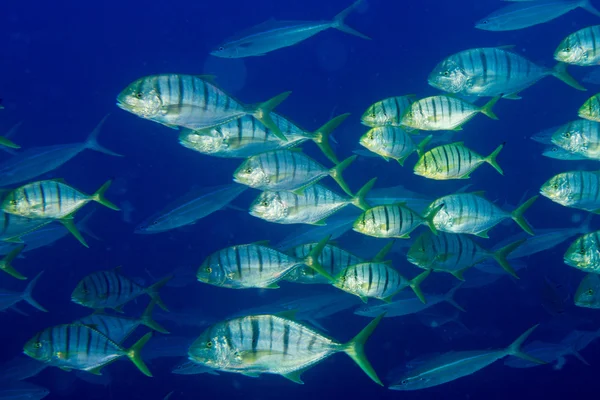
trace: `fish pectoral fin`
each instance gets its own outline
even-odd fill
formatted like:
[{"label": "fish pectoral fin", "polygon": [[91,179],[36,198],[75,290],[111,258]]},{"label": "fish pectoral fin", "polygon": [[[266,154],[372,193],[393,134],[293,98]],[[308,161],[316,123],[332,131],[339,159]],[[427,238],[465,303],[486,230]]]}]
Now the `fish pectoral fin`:
[{"label": "fish pectoral fin", "polygon": [[297,309],[293,309],[291,310],[287,310],[276,313],[275,315],[280,317],[283,318],[291,320],[296,320]]},{"label": "fish pectoral fin", "polygon": [[242,372],[242,374],[248,377],[254,378],[258,378],[260,375],[259,373],[249,372]]},{"label": "fish pectoral fin", "polygon": [[19,237],[13,237],[11,238],[7,238],[2,240],[3,242],[12,243],[16,243],[21,244],[25,242]]},{"label": "fish pectoral fin", "polygon": [[72,369],[67,367],[58,367],[62,370],[68,372],[72,371]]},{"label": "fish pectoral fin", "polygon": [[302,369],[288,373],[289,374],[283,374],[282,376],[291,381],[298,384],[304,384],[304,383],[301,378],[301,375],[309,368],[302,368]]},{"label": "fish pectoral fin", "polygon": [[115,312],[120,313],[124,313],[123,309],[123,305],[116,307],[114,309]]},{"label": "fish pectoral fin", "polygon": [[264,289],[278,289],[281,287],[276,283],[272,283],[264,287]]},{"label": "fish pectoral fin", "polygon": [[505,99],[514,100],[518,100],[523,99],[517,93],[513,93],[513,94],[504,95],[503,98]]},{"label": "fish pectoral fin", "polygon": [[105,365],[88,370],[86,371],[92,374],[100,376],[102,375],[101,370],[104,366]]},{"label": "fish pectoral fin", "polygon": [[262,358],[272,355],[283,354],[283,352],[279,352],[270,350],[264,350],[262,351],[242,351],[237,353],[238,358],[246,364],[251,364],[255,363]]},{"label": "fish pectoral fin", "polygon": [[489,238],[489,237],[488,233],[491,228],[475,234],[477,236],[483,238]]},{"label": "fish pectoral fin", "polygon": [[326,219],[326,218],[319,221],[313,223],[310,225],[317,226],[323,226],[327,225],[326,223]]}]

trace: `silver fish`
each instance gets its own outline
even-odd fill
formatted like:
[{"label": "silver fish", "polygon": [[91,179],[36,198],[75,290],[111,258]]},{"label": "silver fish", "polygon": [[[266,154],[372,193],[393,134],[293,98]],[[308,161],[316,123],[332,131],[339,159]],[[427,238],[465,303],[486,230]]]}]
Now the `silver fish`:
[{"label": "silver fish", "polygon": [[32,293],[35,286],[38,280],[41,276],[43,272],[40,272],[35,278],[31,280],[25,289],[22,293],[8,291],[6,290],[0,290],[0,312],[8,309],[13,307],[22,300],[28,303],[33,307],[43,312],[47,312],[47,310],[43,307],[32,297]]},{"label": "silver fish", "polygon": [[0,400],[41,400],[50,394],[49,390],[40,386],[27,382],[18,382],[0,382]]}]

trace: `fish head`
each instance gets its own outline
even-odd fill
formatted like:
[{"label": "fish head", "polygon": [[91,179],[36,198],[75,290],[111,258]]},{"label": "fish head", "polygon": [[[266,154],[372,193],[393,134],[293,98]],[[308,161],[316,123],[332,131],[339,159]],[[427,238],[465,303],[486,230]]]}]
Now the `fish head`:
[{"label": "fish head", "polygon": [[386,144],[384,140],[383,132],[384,128],[382,127],[376,127],[371,129],[362,136],[359,141],[360,145],[372,151],[376,150],[380,150],[384,148]]},{"label": "fish head", "polygon": [[409,249],[407,255],[407,260],[411,263],[418,266],[423,267],[428,267],[432,265],[435,260],[435,255],[430,251],[432,243],[431,234],[427,233],[423,233],[417,238],[413,244]]},{"label": "fish head", "polygon": [[364,125],[372,127],[385,126],[392,122],[392,117],[385,112],[383,105],[383,101],[381,101],[373,104],[365,111],[361,117],[361,121]]},{"label": "fish head", "polygon": [[377,221],[377,219],[373,217],[373,208],[364,212],[353,224],[353,230],[360,233],[373,236],[381,232],[380,224]]},{"label": "fish head", "polygon": [[568,173],[561,173],[551,178],[546,182],[542,186],[540,190],[540,194],[551,200],[563,205],[569,204],[572,197],[573,191],[571,187]]},{"label": "fish head", "polygon": [[117,106],[122,109],[142,118],[151,118],[156,116],[161,112],[162,104],[161,96],[157,89],[158,85],[158,77],[153,76],[138,79],[125,88],[117,97]]},{"label": "fish head", "polygon": [[228,346],[232,339],[226,337],[226,332],[225,325],[229,322],[224,322],[212,326],[207,329],[193,342],[188,351],[188,358],[195,363],[207,366],[214,369],[225,369],[231,365],[235,360],[235,350]]},{"label": "fish head", "polygon": [[250,157],[241,164],[236,170],[233,175],[235,182],[249,186],[254,188],[267,187],[271,181],[271,177],[263,167],[259,157]]},{"label": "fish head", "polygon": [[600,277],[596,274],[588,274],[582,281],[579,286],[575,294],[574,299],[575,305],[580,307],[591,308],[600,308]]},{"label": "fish head", "polygon": [[554,133],[551,138],[552,143],[555,144],[564,149],[571,152],[577,152],[583,150],[587,143],[584,132],[586,122],[574,121],[563,126]]},{"label": "fish head", "polygon": [[402,380],[395,383],[390,386],[391,389],[404,391],[417,390],[426,388],[430,386],[430,380],[427,376],[421,375],[414,376],[408,376],[403,378]]},{"label": "fish head", "polygon": [[565,264],[584,271],[597,272],[600,264],[600,251],[596,245],[592,235],[592,234],[583,235],[574,241],[565,253],[564,258]]},{"label": "fish head", "polygon": [[430,163],[430,168],[427,167],[425,162],[424,161],[425,157],[427,157],[427,154],[422,155],[424,156],[419,157],[419,158],[413,169],[414,169],[414,174],[419,176],[428,177],[433,177],[429,169],[433,167]]},{"label": "fish head", "polygon": [[24,210],[25,202],[20,202],[18,201],[20,189],[16,189],[16,190],[9,192],[4,199],[2,203],[2,210],[7,213],[10,214],[23,215]]},{"label": "fish head", "polygon": [[486,17],[479,20],[475,23],[475,28],[477,29],[491,31],[495,31],[500,30],[501,26],[494,19],[487,17]]},{"label": "fish head", "polygon": [[241,58],[254,55],[254,51],[252,49],[252,42],[241,42],[237,41],[232,43],[224,43],[220,45],[210,52],[211,55],[216,57],[223,58]]},{"label": "fish head", "polygon": [[207,258],[202,264],[199,268],[196,275],[198,281],[209,284],[217,286],[226,286],[226,282],[228,279],[224,266],[219,263],[220,259],[217,252],[217,255],[212,255]]},{"label": "fish head", "polygon": [[578,115],[582,118],[593,120],[597,120],[600,115],[600,97],[596,96],[593,96],[584,103],[579,110]]},{"label": "fish head", "polygon": [[464,90],[468,83],[469,77],[463,68],[457,63],[450,58],[448,58],[437,65],[430,74],[428,80],[429,85],[446,92],[454,93],[458,93]]},{"label": "fish head", "polygon": [[218,134],[218,128],[203,130],[196,131],[183,128],[179,136],[179,141],[182,146],[199,152],[205,154],[212,154],[226,149],[227,145],[226,141],[222,136]]},{"label": "fish head", "polygon": [[253,216],[269,221],[277,221],[286,217],[289,213],[289,207],[282,197],[278,192],[262,192],[255,200],[250,207],[249,213]]},{"label": "fish head", "polygon": [[90,278],[86,277],[79,282],[73,291],[71,297],[72,302],[84,306],[89,306],[93,305],[98,297],[97,293],[95,293],[95,288],[96,286]]},{"label": "fish head", "polygon": [[43,338],[43,332],[39,332],[25,344],[23,350],[24,354],[36,360],[43,362],[49,362],[53,357],[53,350],[51,342]]},{"label": "fish head", "polygon": [[554,56],[555,60],[566,63],[571,64],[578,64],[584,61],[587,57],[588,50],[584,46],[578,38],[578,35],[570,35],[563,40],[559,45],[555,51]]}]

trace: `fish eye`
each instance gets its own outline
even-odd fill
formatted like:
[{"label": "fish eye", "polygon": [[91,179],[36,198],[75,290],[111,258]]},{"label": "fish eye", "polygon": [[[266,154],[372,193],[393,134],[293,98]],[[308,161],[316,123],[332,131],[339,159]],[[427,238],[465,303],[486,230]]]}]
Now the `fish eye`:
[{"label": "fish eye", "polygon": [[88,294],[89,292],[89,290],[87,289],[83,289],[80,291],[84,294]]},{"label": "fish eye", "polygon": [[557,152],[559,150],[555,147],[553,148],[552,149],[553,152]]},{"label": "fish eye", "polygon": [[594,295],[594,291],[593,289],[589,289],[586,293],[591,296],[592,295]]},{"label": "fish eye", "polygon": [[449,76],[450,74],[450,72],[446,70],[446,71],[443,72],[444,77],[445,76]]},{"label": "fish eye", "polygon": [[224,46],[223,48],[222,46],[217,49],[220,51],[224,51]]},{"label": "fish eye", "polygon": [[374,134],[371,132],[370,134],[369,132],[368,139],[373,140],[374,138]]},{"label": "fish eye", "polygon": [[268,201],[265,200],[261,202],[261,206],[266,207],[268,207],[269,204]]},{"label": "fish eye", "polygon": [[556,190],[559,188],[559,185],[556,183],[552,185],[552,188]]},{"label": "fish eye", "polygon": [[245,169],[245,172],[248,174],[252,173],[252,169],[253,168],[249,167]]},{"label": "fish eye", "polygon": [[151,225],[156,225],[160,222],[157,220],[156,220],[152,222]]},{"label": "fish eye", "polygon": [[135,97],[139,99],[141,99],[143,95],[141,94],[143,93],[139,92],[135,94]]},{"label": "fish eye", "polygon": [[42,348],[42,344],[41,342],[37,342],[33,344],[33,348],[38,349]]},{"label": "fish eye", "polygon": [[212,273],[212,268],[210,267],[206,267],[205,270],[205,272],[209,274]]},{"label": "fish eye", "polygon": [[572,135],[568,132],[565,132],[564,135],[565,138],[570,138],[571,136]]},{"label": "fish eye", "polygon": [[584,255],[585,255],[585,251],[586,253],[585,249],[581,249],[580,251],[579,249],[579,254]]},{"label": "fish eye", "polygon": [[14,206],[14,205],[18,204],[17,203],[15,199],[13,199],[9,201],[10,204]]},{"label": "fish eye", "polygon": [[206,344],[206,347],[209,349],[213,347],[213,345],[212,341],[208,341]]},{"label": "fish eye", "polygon": [[488,20],[484,20],[480,22],[483,24],[488,24],[489,21]]},{"label": "fish eye", "polygon": [[566,47],[564,50],[567,52],[570,52],[572,49],[570,47]]},{"label": "fish eye", "polygon": [[409,381],[408,380],[404,380],[400,383],[403,385],[405,385],[409,383]]}]

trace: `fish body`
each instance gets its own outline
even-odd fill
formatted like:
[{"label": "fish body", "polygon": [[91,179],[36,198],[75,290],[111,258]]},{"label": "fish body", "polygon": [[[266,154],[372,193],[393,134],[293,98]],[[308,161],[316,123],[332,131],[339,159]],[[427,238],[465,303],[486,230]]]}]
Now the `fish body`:
[{"label": "fish body", "polygon": [[558,146],[554,145],[546,147],[542,153],[542,155],[546,157],[560,160],[571,161],[587,160],[589,158],[584,155],[573,153]]},{"label": "fish body", "polygon": [[596,94],[588,99],[580,108],[578,112],[579,117],[596,122],[600,122],[600,94]]},{"label": "fish body", "polygon": [[325,30],[332,28],[366,39],[370,39],[345,24],[344,20],[348,14],[362,2],[362,0],[357,0],[350,6],[335,16],[333,20],[329,21],[280,21],[270,20],[258,25],[223,43],[216,49],[210,52],[211,55],[224,58],[242,58],[256,56],[261,56],[276,50],[294,45],[307,39]]},{"label": "fish body", "polygon": [[600,274],[600,231],[596,231],[578,237],[569,247],[565,253],[564,258],[565,264],[581,270],[588,273]]},{"label": "fish body", "polygon": [[574,154],[580,155],[590,159],[600,160],[600,122],[597,122],[584,119],[580,119],[568,123],[558,128],[551,136],[551,142],[556,145]]},{"label": "fish body", "polygon": [[579,7],[581,7],[594,14],[600,17],[600,13],[595,9],[588,0],[535,0],[537,1],[519,2],[502,7],[477,22],[474,26],[478,29],[493,31],[506,31],[517,30],[526,28],[551,21]]},{"label": "fish body", "polygon": [[254,377],[264,374],[274,374],[281,375],[297,383],[302,383],[301,374],[306,370],[337,352],[344,352],[354,359],[367,375],[377,383],[382,384],[365,356],[363,348],[364,343],[381,319],[381,316],[372,321],[356,338],[346,344],[342,344],[292,319],[276,315],[252,315],[219,322],[205,330],[190,347],[188,354],[191,361],[201,364],[219,371],[234,372]]},{"label": "fish body", "polygon": [[576,208],[593,212],[600,212],[600,171],[570,171],[556,175],[543,184],[540,190],[541,194],[551,200],[566,207]]},{"label": "fish body", "polygon": [[247,189],[244,185],[230,184],[213,187],[203,188],[199,190],[194,190],[173,202],[157,213],[148,218],[136,228],[135,233],[142,234],[153,234],[167,231],[191,224],[225,207],[239,196]]},{"label": "fish body", "polygon": [[432,131],[445,130],[458,130],[467,122],[480,112],[493,119],[498,119],[492,111],[492,108],[499,98],[498,96],[493,99],[483,107],[479,107],[457,97],[453,97],[446,95],[438,95],[425,98],[414,102],[405,113],[402,118],[401,124],[414,129]]},{"label": "fish body", "polygon": [[87,326],[80,324],[66,324],[48,328],[38,333],[24,345],[24,354],[49,365],[69,370],[73,369],[87,371],[98,375],[103,367],[123,357],[128,357],[146,376],[152,376],[140,356],[139,351],[152,335],[148,333],[130,349],[125,349],[97,331]]},{"label": "fish body", "polygon": [[462,193],[445,196],[434,201],[428,208],[428,212],[440,207],[438,212],[434,214],[433,223],[436,229],[448,233],[466,233],[488,238],[487,232],[502,221],[511,217],[525,231],[533,235],[533,231],[523,216],[523,213],[531,206],[538,196],[533,197],[528,200],[521,206],[511,213],[503,210],[491,202],[484,198],[482,193],[477,192],[475,193]]},{"label": "fish body", "polygon": [[362,146],[379,155],[387,161],[391,159],[398,161],[402,166],[405,161],[412,153],[416,152],[420,155],[425,147],[431,139],[431,136],[428,136],[421,142],[417,145],[411,136],[403,128],[395,126],[383,126],[372,128],[362,136],[359,142]]},{"label": "fish body", "polygon": [[42,271],[33,279],[28,284],[23,292],[14,292],[2,289],[0,292],[0,312],[6,311],[14,306],[21,301],[25,301],[33,307],[43,312],[47,312],[47,310],[36,301],[33,297],[32,293],[35,286],[37,282],[41,276],[43,272]]},{"label": "fish body", "polygon": [[237,101],[213,83],[211,77],[179,74],[164,74],[143,77],[132,83],[117,96],[117,106],[141,118],[162,124],[175,129],[179,127],[188,128],[194,130],[210,128],[233,121],[247,115],[252,115],[261,121],[283,140],[286,140],[270,117],[270,111],[287,98],[289,92],[284,93],[254,107],[247,106]]},{"label": "fish body", "polygon": [[[547,363],[551,363],[557,360],[557,364],[554,368],[555,370],[560,369],[558,361],[568,355],[572,355],[580,359],[585,364],[589,365],[573,347],[572,344],[558,343],[550,343],[538,341],[532,341],[523,348],[526,353],[534,357]],[[514,357],[510,357],[504,361],[504,365],[514,368],[529,368],[541,365],[540,364]]]},{"label": "fish body", "polygon": [[370,236],[381,238],[399,238],[406,239],[410,238],[410,233],[421,225],[426,225],[435,232],[437,232],[432,222],[439,209],[433,209],[426,215],[422,216],[402,204],[394,204],[390,205],[383,205],[374,207],[367,210],[360,216],[356,220],[353,226],[354,231]]},{"label": "fish body", "polygon": [[11,243],[22,243],[23,241],[21,238],[53,222],[53,219],[33,219],[12,214],[0,211],[0,241]]},{"label": "fish body", "polygon": [[554,54],[556,60],[570,64],[581,66],[592,66],[600,64],[600,47],[597,43],[600,38],[600,25],[596,25],[584,28],[566,37],[559,45]]},{"label": "fish body", "polygon": [[438,64],[429,76],[428,81],[431,86],[447,92],[469,96],[490,97],[499,96],[513,98],[519,98],[517,94],[547,76],[551,75],[580,90],[585,90],[567,73],[565,64],[559,64],[551,70],[538,66],[520,55],[501,48],[476,48],[463,51],[450,56]]},{"label": "fish body", "polygon": [[370,106],[363,114],[361,118],[361,124],[372,127],[378,127],[389,126],[400,127],[402,118],[404,114],[415,100],[415,95],[405,95],[401,96],[391,97],[377,102]]},{"label": "fish body", "polygon": [[587,308],[600,309],[600,275],[596,273],[589,273],[583,278],[576,291],[574,299],[575,306]]},{"label": "fish body", "polygon": [[28,382],[12,381],[14,382],[7,381],[0,383],[0,400],[41,400],[50,394],[49,390],[40,386]]},{"label": "fish body", "polygon": [[14,382],[24,380],[35,376],[45,369],[47,367],[45,364],[21,354],[0,365],[0,385],[4,384],[7,382]]}]

